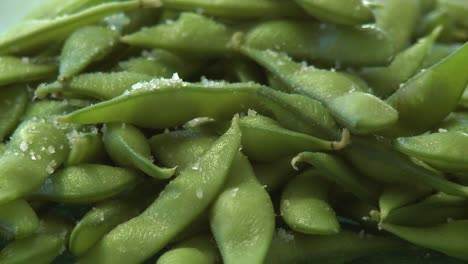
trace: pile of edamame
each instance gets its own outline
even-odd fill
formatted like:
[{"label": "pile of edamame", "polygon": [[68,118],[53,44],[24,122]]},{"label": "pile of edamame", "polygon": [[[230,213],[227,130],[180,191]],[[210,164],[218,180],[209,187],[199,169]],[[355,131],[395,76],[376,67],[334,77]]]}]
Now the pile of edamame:
[{"label": "pile of edamame", "polygon": [[218,0],[46,0],[21,23],[0,37],[0,244],[0,264],[37,263],[123,264],[140,263],[174,264],[245,263],[365,263],[405,254],[430,263],[432,256],[454,264],[468,259],[468,4],[467,0]]}]

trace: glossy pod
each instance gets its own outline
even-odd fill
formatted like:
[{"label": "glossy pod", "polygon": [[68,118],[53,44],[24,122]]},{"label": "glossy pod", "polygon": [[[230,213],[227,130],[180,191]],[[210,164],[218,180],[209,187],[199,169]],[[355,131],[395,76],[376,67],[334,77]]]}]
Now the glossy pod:
[{"label": "glossy pod", "polygon": [[211,237],[207,235],[199,235],[183,241],[177,244],[172,248],[159,257],[155,264],[175,264],[182,263],[205,264],[213,264],[217,263],[218,254],[216,247],[212,241]]},{"label": "glossy pod", "polygon": [[24,200],[20,199],[11,202],[5,203],[0,205],[0,237],[7,239],[20,239],[28,236],[34,233],[39,226],[39,220],[36,214],[29,204]]},{"label": "glossy pod", "polygon": [[37,62],[32,58],[25,57],[23,58],[19,58],[11,56],[0,56],[0,86],[22,82],[41,80],[49,78],[53,76],[57,71],[57,66],[52,63],[41,63]]},{"label": "glossy pod", "polygon": [[25,86],[20,85],[18,86],[14,86],[1,88],[0,93],[0,142],[13,131],[18,124],[27,107],[29,97]]}]

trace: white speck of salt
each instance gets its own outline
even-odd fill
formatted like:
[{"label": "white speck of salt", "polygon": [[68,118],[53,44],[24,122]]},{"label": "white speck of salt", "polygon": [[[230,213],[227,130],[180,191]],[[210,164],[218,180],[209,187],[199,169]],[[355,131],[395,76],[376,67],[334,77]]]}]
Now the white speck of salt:
[{"label": "white speck of salt", "polygon": [[231,196],[234,197],[236,196],[238,191],[239,191],[239,188],[235,188],[231,190]]},{"label": "white speck of salt", "polygon": [[49,153],[51,154],[55,153],[55,147],[51,145],[47,148]]},{"label": "white speck of salt", "polygon": [[203,195],[203,190],[199,188],[196,190],[196,194],[197,198],[202,199],[204,194]]},{"label": "white speck of salt", "polygon": [[28,149],[28,145],[27,142],[23,141],[20,143],[20,150],[24,152],[25,151]]},{"label": "white speck of salt", "polygon": [[290,233],[289,233],[284,229],[281,228],[277,229],[277,236],[281,239],[287,242],[289,242],[293,240],[294,240],[294,235]]},{"label": "white speck of salt", "polygon": [[438,131],[439,133],[443,133],[448,132],[448,130],[443,128],[439,128]]}]

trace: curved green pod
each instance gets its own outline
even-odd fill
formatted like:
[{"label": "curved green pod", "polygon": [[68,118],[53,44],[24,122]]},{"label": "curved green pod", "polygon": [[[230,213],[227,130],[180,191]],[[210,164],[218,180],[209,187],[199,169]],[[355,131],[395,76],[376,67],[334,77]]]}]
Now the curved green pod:
[{"label": "curved green pod", "polygon": [[240,152],[234,160],[229,172],[227,181],[223,190],[214,203],[210,211],[210,222],[211,230],[219,248],[224,263],[263,263],[267,254],[273,236],[275,225],[275,215],[272,203],[270,197],[264,188],[258,181],[249,162]]},{"label": "curved green pod", "polygon": [[378,0],[374,2],[379,5],[373,9],[376,22],[374,26],[384,31],[387,37],[388,45],[392,45],[397,53],[407,47],[416,28],[421,14],[421,7],[419,1],[395,0]]},{"label": "curved green pod", "polygon": [[334,140],[338,139],[340,135],[340,131],[334,119],[329,112],[326,107],[319,102],[311,98],[297,94],[289,94],[273,90],[262,86],[258,91],[258,99],[263,108],[268,109],[272,114],[279,124],[291,130],[296,131],[326,139]]},{"label": "curved green pod", "polygon": [[0,205],[0,237],[8,239],[20,239],[28,236],[34,233],[39,226],[39,220],[36,214],[29,204],[24,200],[21,199],[8,202]]},{"label": "curved green pod", "polygon": [[159,24],[152,27],[143,29],[135,33],[122,37],[121,41],[131,45],[153,48],[167,49],[173,51],[191,54],[204,54],[204,56],[215,56],[224,55],[232,49],[231,39],[233,38],[234,30],[229,28],[223,24],[216,22],[211,19],[195,13],[182,13],[178,19],[174,22],[163,24]]},{"label": "curved green pod", "polygon": [[468,113],[464,112],[453,112],[447,116],[441,124],[440,122],[440,129],[441,127],[444,132],[443,128],[444,129],[448,131],[459,131],[463,132],[468,133]]},{"label": "curved green pod", "polygon": [[64,82],[56,82],[40,85],[35,91],[35,97],[41,99],[50,94],[54,94],[58,97],[72,97],[70,98],[83,97],[94,98],[100,100],[109,100],[122,94],[127,90],[131,89],[134,84],[141,82],[150,81],[154,77],[144,74],[129,72],[113,72],[109,73],[87,73],[75,76],[69,80]]},{"label": "curved green pod", "polygon": [[432,226],[448,222],[459,219],[465,219],[468,215],[465,209],[468,204],[468,199],[461,197],[448,195],[444,193],[436,193],[421,200],[396,209],[392,210],[382,222],[385,223],[408,226]]},{"label": "curved green pod", "polygon": [[43,120],[33,120],[23,122],[16,130],[9,143],[7,152],[0,158],[0,189],[3,189],[0,193],[0,203],[11,201],[25,196],[33,192],[42,185],[49,175],[64,162],[69,150],[68,141],[63,130],[50,123]]},{"label": "curved green pod", "polygon": [[198,157],[202,156],[207,149],[215,142],[216,137],[212,135],[208,135],[188,130],[180,130],[159,134],[154,136],[149,139],[152,154],[165,166],[170,167],[177,167],[181,171],[190,167],[195,162]]},{"label": "curved green pod", "polygon": [[[229,119],[233,114],[256,107],[256,92],[261,85],[250,83],[227,84],[222,82],[206,83],[187,83],[176,77],[169,79],[155,79],[149,82],[134,84],[132,91],[110,100],[81,109],[65,116],[59,117],[59,121],[86,124],[117,122],[123,122],[146,128],[164,128],[181,125],[188,121],[200,116],[223,120]],[[155,114],[148,116],[148,111]],[[117,111],[120,115],[114,115]]]},{"label": "curved green pod", "polygon": [[0,89],[0,141],[3,141],[5,137],[9,135],[19,123],[21,117],[24,113],[28,104],[29,96],[27,92],[26,86],[13,86],[9,87],[5,87]]},{"label": "curved green pod", "polygon": [[366,87],[361,87],[360,83],[349,77],[348,75],[337,72],[318,69],[312,66],[306,66],[295,62],[286,55],[269,50],[264,51],[247,48],[243,48],[242,51],[257,62],[262,65],[275,74],[289,87],[291,92],[308,96],[319,101],[327,107],[332,115],[343,125],[356,133],[370,133],[385,129],[395,124],[398,118],[398,113],[390,106],[378,98],[370,94],[366,93]]},{"label": "curved green pod", "polygon": [[49,264],[59,255],[65,250],[65,245],[70,226],[62,219],[52,216],[47,216],[41,220],[41,222],[36,234],[30,236],[25,238],[16,240],[8,245],[0,251],[0,263],[5,264],[36,263],[39,264]]},{"label": "curved green pod", "polygon": [[60,63],[58,80],[62,82],[79,73],[94,62],[104,58],[116,47],[119,33],[111,29],[99,26],[88,26],[78,29],[69,36],[65,42],[60,57]]},{"label": "curved green pod", "polygon": [[12,84],[20,82],[24,82],[42,80],[52,77],[56,74],[57,70],[57,66],[53,63],[42,63],[36,62],[32,57],[31,59],[27,57],[19,58],[11,56],[0,56],[0,86]]},{"label": "curved green pod", "polygon": [[279,17],[277,16],[302,17],[306,14],[297,6],[286,1],[276,0],[259,0],[255,1],[245,0],[225,0],[221,1],[193,0],[162,0],[163,6],[172,9],[186,11],[196,11],[201,12],[204,14],[228,18],[245,19],[252,19],[266,17]]},{"label": "curved green pod", "polygon": [[437,27],[432,33],[425,37],[420,39],[413,45],[397,54],[390,65],[382,67],[373,67],[365,68],[358,74],[367,81],[372,88],[375,94],[381,97],[388,97],[397,90],[400,86],[414,75],[420,69],[427,57],[433,45],[440,33],[442,29],[441,27]]},{"label": "curved green pod", "polygon": [[305,263],[309,262],[324,263],[346,263],[350,261],[364,256],[406,248],[408,246],[399,240],[387,237],[369,236],[361,236],[350,231],[344,230],[335,235],[322,236],[320,235],[304,235],[299,233],[287,231],[280,228],[277,231],[272,243],[266,263],[276,264],[289,263]]},{"label": "curved green pod", "polygon": [[424,60],[422,67],[423,68],[429,68],[431,67],[461,47],[460,43],[451,44],[441,43],[435,43],[432,47]]},{"label": "curved green pod", "polygon": [[368,26],[354,27],[350,27],[331,24],[322,24],[312,21],[270,20],[255,25],[246,32],[243,42],[244,46],[249,48],[263,50],[269,50],[284,52],[296,59],[303,59],[323,61],[333,65],[336,63],[349,65],[366,66],[380,65],[389,63],[395,52],[392,44],[385,33],[375,27]]},{"label": "curved green pod", "polygon": [[418,200],[432,193],[432,189],[419,186],[397,185],[386,185],[383,190],[379,198],[379,209],[380,217],[381,221],[385,221],[386,218],[392,211],[402,207]]},{"label": "curved green pod", "polygon": [[309,14],[323,21],[337,24],[350,25],[357,25],[372,22],[373,18],[372,10],[361,0],[345,0],[331,1],[309,0],[294,0],[299,5]]},{"label": "curved green pod", "polygon": [[291,165],[291,161],[293,157],[286,157],[272,162],[264,163],[252,163],[254,173],[258,180],[270,194],[278,190],[286,184],[297,172]]},{"label": "curved green pod", "polygon": [[105,199],[113,196],[132,186],[140,179],[139,174],[131,170],[99,164],[82,164],[74,166],[70,166],[60,170],[50,176],[39,189],[31,196],[37,199],[41,199],[59,202],[72,203],[91,203]]},{"label": "curved green pod", "polygon": [[221,191],[232,163],[239,149],[241,136],[237,118],[234,118],[231,128],[212,145],[198,160],[192,167],[186,169],[167,185],[159,196],[143,213],[127,222],[118,226],[109,233],[95,246],[76,262],[81,264],[88,263],[137,263],[143,261],[159,251],[172,239],[202,213],[216,199],[216,195]]},{"label": "curved green pod", "polygon": [[296,232],[307,234],[327,235],[338,234],[340,227],[334,211],[328,203],[328,197],[331,185],[328,181],[315,170],[307,170],[293,178],[284,188],[281,195],[280,208],[281,216],[289,227]]},{"label": "curved green pod", "polygon": [[[468,75],[464,72],[468,65],[468,44],[466,44],[446,58],[430,68],[422,71],[407,82],[391,96],[386,101],[397,110],[399,114],[398,124],[386,130],[384,134],[397,135],[412,135],[424,132],[436,125],[446,117],[449,113],[455,109],[468,83]],[[443,93],[440,92],[440,86],[444,86]]]},{"label": "curved green pod", "polygon": [[20,24],[16,27],[11,29],[0,37],[0,54],[16,54],[29,53],[49,45],[51,41],[59,41],[63,39],[71,32],[85,25],[92,24],[107,16],[121,12],[139,8],[160,7],[160,1],[156,0],[133,0],[123,2],[115,1],[92,7],[76,13],[55,18],[56,19],[32,20],[27,20]]},{"label": "curved green pod", "polygon": [[409,137],[401,137],[396,139],[394,145],[398,150],[408,155],[416,158],[434,167],[444,171],[455,172],[462,172],[468,170],[468,158],[466,154],[467,152],[468,140],[468,134],[460,131],[450,131],[446,132],[441,132]]},{"label": "curved green pod", "polygon": [[295,167],[297,163],[304,162],[311,164],[327,179],[339,185],[344,189],[350,192],[361,199],[368,202],[373,203],[377,200],[379,187],[372,181],[354,172],[352,168],[341,159],[339,157],[324,153],[316,152],[303,152],[294,157],[291,163]]},{"label": "curved green pod", "polygon": [[67,134],[69,139],[70,147],[70,151],[66,160],[65,161],[65,166],[71,166],[80,164],[85,163],[97,163],[101,162],[105,159],[106,155],[104,145],[102,141],[101,135],[96,131],[92,131],[90,132],[83,132],[71,133]]},{"label": "curved green pod", "polygon": [[174,175],[175,171],[175,168],[162,168],[153,163],[151,153],[150,145],[143,133],[134,126],[123,123],[112,123],[106,124],[106,128],[103,135],[103,142],[108,154],[115,163],[120,166],[137,169],[152,177],[160,179],[167,179]]},{"label": "curved green pod", "polygon": [[468,227],[468,220],[459,220],[429,227],[409,227],[389,224],[387,223],[382,224],[383,229],[396,235],[399,237],[417,245],[438,251],[451,256],[459,258],[459,259],[468,260],[467,247],[465,242],[466,240],[466,231]]},{"label": "curved green pod", "polygon": [[48,19],[56,17],[62,15],[71,14],[89,7],[111,1],[113,0],[46,0],[46,1],[30,12],[26,17],[26,19]]},{"label": "curved green pod", "polygon": [[137,204],[124,200],[109,200],[96,205],[76,224],[71,233],[69,243],[69,250],[76,256],[80,256],[95,245],[102,237],[118,225],[138,215],[141,209]]},{"label": "curved green pod", "polygon": [[182,263],[205,264],[214,264],[218,262],[218,251],[216,247],[212,241],[211,242],[212,238],[208,235],[200,235],[185,240],[177,244],[159,257],[155,264],[177,264]]},{"label": "curved green pod", "polygon": [[338,150],[345,147],[350,141],[350,136],[348,131],[344,130],[342,137],[340,141],[329,141],[304,134],[288,130],[280,126],[275,120],[259,115],[247,116],[240,119],[240,126],[243,134],[242,141],[243,152],[250,158],[254,160],[263,162],[276,160],[284,157],[289,156],[305,151],[331,151]]}]

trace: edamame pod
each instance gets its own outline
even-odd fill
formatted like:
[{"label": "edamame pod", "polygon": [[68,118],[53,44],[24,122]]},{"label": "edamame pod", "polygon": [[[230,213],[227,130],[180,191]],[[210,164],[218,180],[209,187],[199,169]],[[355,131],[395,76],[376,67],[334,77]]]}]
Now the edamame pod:
[{"label": "edamame pod", "polygon": [[104,145],[102,141],[101,136],[97,131],[97,127],[95,131],[87,132],[78,132],[75,130],[67,134],[69,140],[70,146],[70,151],[66,160],[65,163],[66,166],[71,166],[80,164],[85,163],[98,163],[103,161],[106,157]]},{"label": "edamame pod", "polygon": [[452,112],[439,126],[443,129],[440,131],[446,131],[444,130],[451,131],[459,131],[463,132],[468,133],[468,113],[462,112]]},{"label": "edamame pod", "polygon": [[83,9],[88,8],[94,5],[98,5],[106,2],[113,1],[111,0],[47,0],[43,3],[37,8],[33,10],[27,15],[26,19],[38,19],[53,18],[62,15],[74,13]]},{"label": "edamame pod", "polygon": [[1,141],[12,132],[19,122],[21,117],[24,113],[26,109],[28,103],[29,97],[25,86],[12,86],[10,87],[1,88],[0,93],[0,141]]},{"label": "edamame pod", "polygon": [[41,80],[46,79],[53,76],[57,71],[57,66],[52,63],[43,63],[35,62],[35,60],[27,57],[20,58],[9,56],[0,56],[0,86],[18,83],[19,82],[24,82]]},{"label": "edamame pod", "polygon": [[20,199],[5,203],[0,205],[0,237],[7,239],[20,239],[28,236],[34,233],[39,226],[39,220],[36,214],[29,204],[24,200]]},{"label": "edamame pod", "polygon": [[274,231],[275,225],[275,216],[271,199],[265,189],[257,180],[250,164],[246,157],[239,153],[237,157],[233,161],[224,190],[219,195],[212,207],[210,213],[210,223],[211,229],[220,251],[223,259],[223,263],[263,263],[268,251]]},{"label": "edamame pod", "polygon": [[339,233],[340,227],[334,211],[327,202],[331,184],[326,180],[316,170],[308,170],[293,178],[284,188],[281,197],[280,207],[281,215],[284,220],[291,229],[297,232],[308,234],[329,235]]},{"label": "edamame pod", "polygon": [[153,163],[151,153],[150,146],[144,134],[135,127],[124,123],[108,123],[103,135],[104,144],[108,154],[116,165],[137,169],[152,177],[160,179],[169,179],[175,172],[175,168],[162,168]]},{"label": "edamame pod", "polygon": [[396,185],[388,185],[384,187],[382,192],[379,198],[380,220],[385,221],[386,217],[394,210],[416,201],[430,194],[433,191],[429,188],[426,188],[418,186]]},{"label": "edamame pod", "polygon": [[156,264],[178,264],[182,263],[203,264],[213,264],[217,263],[218,254],[219,254],[217,249],[213,242],[211,237],[207,235],[200,235],[186,240],[176,244],[174,248],[172,248],[160,256],[156,262]]},{"label": "edamame pod", "polygon": [[[181,125],[188,121],[200,116],[223,120],[228,118],[236,113],[252,108],[256,108],[256,93],[260,85],[249,83],[227,84],[223,82],[205,83],[188,83],[183,81],[176,75],[171,79],[155,79],[149,82],[135,84],[131,91],[113,99],[84,108],[59,118],[60,121],[87,124],[118,122],[123,122],[146,128],[164,128]],[[148,112],[155,113],[148,117]],[[120,115],[114,115],[117,111]]]},{"label": "edamame pod", "polygon": [[85,69],[88,66],[94,62],[100,60],[110,53],[116,45],[119,34],[115,31],[111,29],[98,26],[87,26],[77,30],[68,37],[63,47],[60,57],[60,64],[58,80],[62,82],[79,73]]},{"label": "edamame pod", "polygon": [[40,189],[33,194],[33,198],[68,203],[91,203],[111,197],[130,187],[137,182],[140,177],[136,172],[126,169],[97,164],[81,164],[74,166],[70,166],[58,171],[49,177],[40,188]]},{"label": "edamame pod", "polygon": [[[138,263],[153,255],[160,250],[192,221],[203,212],[216,197],[221,190],[227,177],[228,172],[240,146],[240,130],[236,116],[230,129],[213,144],[200,158],[193,167],[186,169],[177,177],[166,186],[160,195],[143,213],[129,221],[118,226],[109,233],[94,247],[79,259],[78,263],[110,263],[114,264],[123,263]],[[172,210],[175,206],[179,210]]]},{"label": "edamame pod", "polygon": [[365,1],[357,0],[347,0],[331,1],[309,0],[295,0],[295,2],[305,9],[307,13],[323,21],[333,23],[347,25],[355,25],[362,24],[373,21],[373,15],[371,9],[363,3]]},{"label": "edamame pod", "polygon": [[252,164],[254,172],[258,180],[265,188],[270,194],[276,191],[286,184],[293,176],[297,174],[297,171],[294,170],[291,165],[291,161],[293,157],[286,157],[279,160],[273,162],[265,163],[256,163]]}]

